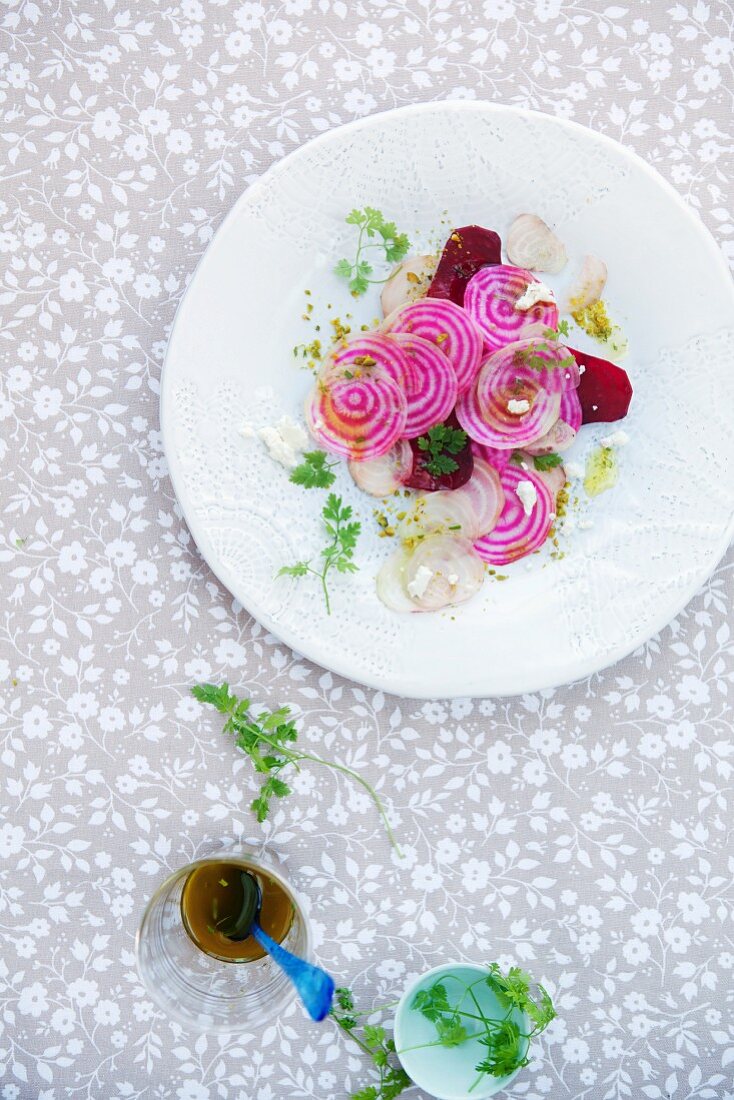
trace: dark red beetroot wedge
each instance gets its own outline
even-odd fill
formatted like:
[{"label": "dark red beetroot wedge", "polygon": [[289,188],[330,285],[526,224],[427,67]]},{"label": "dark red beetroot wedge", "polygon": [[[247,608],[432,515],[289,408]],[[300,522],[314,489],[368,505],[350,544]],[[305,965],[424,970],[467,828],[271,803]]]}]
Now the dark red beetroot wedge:
[{"label": "dark red beetroot wedge", "polygon": [[581,373],[577,393],[582,409],[582,423],[611,422],[624,418],[628,412],[633,392],[629,377],[624,369],[609,361],[572,348],[568,348],[579,366],[585,368]]},{"label": "dark red beetroot wedge", "polygon": [[[403,483],[406,487],[426,491],[435,491],[443,489],[458,489],[471,479],[474,467],[474,459],[470,440],[467,436],[466,443],[462,450],[451,456],[457,464],[457,469],[450,473],[436,476],[425,469],[424,462],[430,459],[418,445],[418,439],[409,440],[414,457],[413,468],[410,475]],[[461,427],[453,412],[446,420],[446,424],[454,428]]]},{"label": "dark red beetroot wedge", "polygon": [[463,306],[465,287],[470,278],[482,267],[501,264],[501,242],[497,233],[475,224],[455,229],[446,242],[432,282],[428,290],[428,297],[449,299],[459,306]]}]

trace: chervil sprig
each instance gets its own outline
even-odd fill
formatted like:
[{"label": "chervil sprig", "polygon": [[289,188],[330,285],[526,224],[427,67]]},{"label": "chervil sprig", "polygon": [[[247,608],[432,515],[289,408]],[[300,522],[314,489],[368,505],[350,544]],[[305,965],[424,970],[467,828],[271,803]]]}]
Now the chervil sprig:
[{"label": "chervil sprig", "polygon": [[393,1039],[388,1039],[385,1029],[380,1026],[359,1024],[359,1017],[372,1014],[356,1012],[352,995],[348,989],[342,988],[336,990],[336,1005],[332,1007],[330,1014],[336,1023],[360,1048],[372,1061],[380,1079],[376,1084],[367,1086],[352,1094],[351,1100],[393,1100],[413,1084],[403,1068],[390,1061],[396,1050]]},{"label": "chervil sprig", "polygon": [[332,470],[339,464],[335,461],[329,463],[327,453],[318,451],[305,452],[303,456],[304,461],[293,469],[290,475],[290,481],[306,488],[329,488],[335,480],[335,476]]},{"label": "chervil sprig", "polygon": [[339,573],[355,573],[359,568],[352,560],[358,537],[361,531],[361,522],[352,519],[352,507],[344,504],[341,497],[331,492],[322,510],[322,516],[327,534],[330,540],[325,548],[321,551],[320,568],[313,567],[310,559],[280,569],[276,576],[302,577],[310,573],[320,579],[326,605],[327,613],[331,615],[331,606],[327,580],[330,571],[335,570]]},{"label": "chervil sprig", "polygon": [[226,718],[224,732],[234,734],[236,745],[248,755],[256,772],[264,777],[258,794],[251,804],[259,822],[265,821],[270,812],[272,798],[283,798],[291,793],[291,788],[281,777],[281,772],[290,767],[300,772],[300,763],[309,762],[328,767],[349,777],[365,790],[375,805],[382,820],[391,844],[400,852],[380,797],[371,785],[359,774],[346,766],[303,751],[296,747],[298,733],[287,706],[271,712],[263,710],[254,715],[251,710],[251,700],[234,695],[226,682],[220,685],[204,684],[194,686],[191,690],[196,699],[212,706]]},{"label": "chervil sprig", "polygon": [[553,453],[532,456],[535,469],[541,472],[548,471],[561,465],[563,460],[560,454]]},{"label": "chervil sprig", "polygon": [[[473,1038],[487,1050],[475,1068],[479,1076],[473,1089],[486,1075],[502,1079],[529,1063],[528,1052],[530,1041],[547,1027],[556,1015],[550,996],[542,985],[534,984],[529,974],[516,966],[503,973],[495,962],[488,966],[486,975],[467,983],[459,974],[447,973],[427,988],[417,992],[410,1005],[436,1027],[436,1038],[429,1046],[456,1047]],[[483,985],[487,985],[507,1007],[499,1019],[488,1017],[476,992]],[[525,1017],[531,1022],[527,1031],[522,1022]]]},{"label": "chervil sprig", "polygon": [[558,341],[563,337],[567,337],[569,334],[569,321],[562,319],[558,321],[556,329],[550,328],[545,330],[544,335],[550,339]]},{"label": "chervil sprig", "polygon": [[465,446],[467,441],[467,434],[461,429],[457,429],[445,424],[440,424],[430,429],[427,434],[418,438],[418,448],[425,453],[422,463],[427,472],[437,477],[454,472],[458,468],[458,464],[452,456],[459,453]]},{"label": "chervil sprig", "polygon": [[363,210],[355,209],[346,217],[346,223],[358,227],[359,231],[355,256],[352,261],[345,258],[337,263],[334,270],[338,277],[347,279],[350,292],[356,297],[364,293],[370,283],[384,282],[384,279],[370,279],[374,268],[364,257],[366,250],[374,248],[380,249],[389,263],[394,264],[403,259],[409,250],[410,244],[407,236],[398,232],[394,222],[385,220],[384,215],[377,209],[366,206]]}]

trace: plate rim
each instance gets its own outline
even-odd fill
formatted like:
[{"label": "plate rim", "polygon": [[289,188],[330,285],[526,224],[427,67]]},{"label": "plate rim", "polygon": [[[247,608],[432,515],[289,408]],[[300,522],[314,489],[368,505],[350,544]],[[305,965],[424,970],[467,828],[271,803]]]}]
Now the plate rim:
[{"label": "plate rim", "polygon": [[172,370],[169,363],[177,325],[205,261],[218,240],[247,203],[274,177],[287,170],[303,151],[335,140],[335,136],[370,128],[393,116],[429,113],[438,109],[459,113],[495,113],[515,116],[519,119],[541,119],[571,133],[583,133],[628,161],[661,186],[695,230],[710,255],[708,259],[728,285],[734,310],[734,285],[728,265],[715,238],[698,214],[663,175],[639,154],[610,136],[581,123],[529,108],[484,100],[437,99],[402,106],[370,114],[315,135],[272,164],[240,193],[197,262],[174,314],[160,376],[159,423],[169,476],[177,503],[199,553],[216,578],[250,616],[297,655],[356,684],[401,697],[423,700],[462,698],[507,698],[557,689],[583,680],[615,665],[655,637],[681,613],[720,564],[734,537],[734,507],[722,539],[707,558],[706,563],[685,587],[685,594],[672,614],[653,618],[649,626],[638,632],[633,643],[625,642],[606,655],[601,666],[597,657],[577,661],[573,672],[561,679],[533,677],[519,669],[508,689],[478,691],[474,688],[453,686],[441,693],[429,690],[413,672],[393,679],[390,675],[355,674],[348,661],[342,662],[339,657],[323,659],[318,638],[311,650],[316,655],[305,655],[292,629],[275,622],[265,610],[254,612],[221,575],[220,568],[202,548],[201,543],[209,541],[192,508],[185,503],[182,476],[176,456],[166,398],[166,378]]}]

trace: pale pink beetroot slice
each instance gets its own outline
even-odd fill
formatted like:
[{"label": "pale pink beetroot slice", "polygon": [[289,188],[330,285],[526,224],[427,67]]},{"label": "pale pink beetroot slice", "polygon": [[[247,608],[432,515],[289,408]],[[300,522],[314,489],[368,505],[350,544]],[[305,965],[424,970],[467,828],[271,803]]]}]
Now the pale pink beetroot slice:
[{"label": "pale pink beetroot slice", "polygon": [[[409,440],[414,457],[413,467],[409,476],[402,481],[406,487],[428,491],[435,491],[445,489],[453,490],[459,488],[468,482],[472,475],[474,467],[474,462],[471,441],[468,437],[462,450],[451,456],[457,464],[457,469],[449,473],[436,476],[425,469],[424,462],[429,460],[426,454],[419,446],[417,438]],[[444,422],[451,427],[461,428],[453,412]]]},{"label": "pale pink beetroot slice", "polygon": [[463,306],[465,288],[469,280],[480,268],[501,263],[501,242],[497,233],[477,225],[470,225],[454,229],[445,245],[432,282],[428,290],[428,297],[449,299],[459,306]]},{"label": "pale pink beetroot slice", "polygon": [[580,402],[582,411],[582,423],[611,422],[624,418],[628,412],[633,392],[629,377],[624,369],[607,360],[569,347],[580,369],[580,381],[576,393]]}]

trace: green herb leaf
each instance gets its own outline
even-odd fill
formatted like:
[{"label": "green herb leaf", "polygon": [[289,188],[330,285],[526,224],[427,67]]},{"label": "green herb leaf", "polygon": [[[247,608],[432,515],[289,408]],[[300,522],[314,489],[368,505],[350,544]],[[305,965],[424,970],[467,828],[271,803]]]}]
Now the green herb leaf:
[{"label": "green herb leaf", "polygon": [[335,462],[329,462],[326,452],[318,451],[305,452],[303,456],[304,461],[293,469],[290,475],[290,481],[306,488],[329,488],[335,480],[335,474],[331,471],[339,464]]},{"label": "green herb leaf", "polygon": [[285,576],[300,577],[305,575],[311,571],[309,562],[299,562],[289,566],[285,566],[278,570],[276,577]]},{"label": "green herb leaf", "polygon": [[395,1100],[405,1090],[412,1086],[412,1082],[400,1065],[395,1064],[390,1060],[396,1051],[393,1039],[388,1039],[384,1027],[372,1024],[365,1025],[359,1030],[358,1017],[371,1014],[355,1012],[353,998],[349,989],[336,989],[336,1005],[332,1007],[330,1015],[339,1028],[369,1057],[380,1080],[375,1084],[365,1086],[351,1094],[351,1100]]},{"label": "green herb leaf", "polygon": [[366,207],[362,210],[356,209],[352,210],[345,220],[347,224],[358,227],[359,233],[354,260],[342,259],[334,266],[334,272],[338,277],[346,280],[352,295],[357,296],[364,294],[371,282],[383,282],[384,280],[372,280],[373,267],[364,257],[365,249],[376,248],[384,253],[386,261],[392,264],[399,262],[409,252],[410,244],[407,235],[398,233],[395,222],[386,221],[383,214],[375,208]]},{"label": "green herb leaf", "polygon": [[517,1069],[528,1064],[528,1060],[524,1053],[524,1039],[517,1024],[512,1020],[507,1019],[499,1023],[495,1030],[489,1031],[478,1040],[488,1051],[487,1056],[476,1067],[477,1072],[483,1073],[496,1077],[506,1077]]},{"label": "green herb leaf", "polygon": [[[485,976],[468,983],[457,974],[447,974],[427,988],[417,991],[410,1006],[436,1025],[436,1040],[431,1045],[446,1047],[458,1046],[470,1039],[475,1039],[486,1048],[486,1055],[476,1067],[478,1073],[496,1077],[509,1076],[515,1069],[528,1064],[527,1052],[531,1038],[546,1028],[555,1015],[550,996],[542,986],[534,984],[529,974],[518,967],[513,967],[505,975],[494,962]],[[504,1006],[504,1015],[499,1018],[487,1018],[482,1011],[478,997],[473,991],[484,984],[489,985]],[[533,1023],[530,1031],[521,1030],[522,1013]]]},{"label": "green herb leaf", "polygon": [[281,568],[276,575],[299,577],[311,573],[320,579],[326,605],[327,613],[331,615],[331,604],[327,580],[329,572],[333,569],[342,574],[358,572],[358,567],[352,559],[361,529],[361,522],[351,519],[353,513],[351,506],[345,505],[341,497],[331,492],[322,510],[322,516],[326,532],[330,540],[321,552],[321,569],[313,568],[310,562],[300,562]]},{"label": "green herb leaf", "polygon": [[442,1046],[451,1048],[460,1045],[470,1037],[468,1031],[457,1017],[443,1018],[436,1021],[437,1032]]},{"label": "green herb leaf", "polygon": [[[216,710],[226,716],[223,732],[233,734],[236,745],[249,757],[256,773],[264,777],[257,796],[250,805],[260,823],[269,816],[271,798],[283,798],[291,794],[291,788],[281,777],[282,769],[297,766],[304,761],[328,767],[358,783],[370,795],[385,826],[391,844],[399,851],[382,802],[372,786],[359,774],[345,765],[303,751],[296,747],[298,734],[288,706],[252,715],[250,699],[240,698],[231,692],[226,682],[220,685],[204,684],[193,686],[190,692],[201,702],[214,706]],[[338,994],[340,1007],[348,1011],[351,995],[348,990],[339,990]]]},{"label": "green herb leaf", "polygon": [[532,458],[536,470],[543,472],[557,467],[562,464],[562,457],[556,453],[541,455],[536,455]]},{"label": "green herb leaf", "polygon": [[346,259],[342,259],[334,266],[334,273],[339,277],[347,279],[351,278],[352,272],[352,264]]},{"label": "green herb leaf", "polygon": [[431,428],[427,434],[419,437],[417,442],[420,450],[426,453],[426,458],[422,459],[422,464],[427,472],[437,477],[454,472],[458,468],[458,464],[451,456],[457,454],[465,447],[467,440],[467,434],[461,429],[456,429],[444,423]]},{"label": "green herb leaf", "polygon": [[543,335],[548,339],[557,342],[563,337],[567,337],[569,334],[569,322],[566,320],[559,320],[556,328],[549,328],[545,329]]}]

